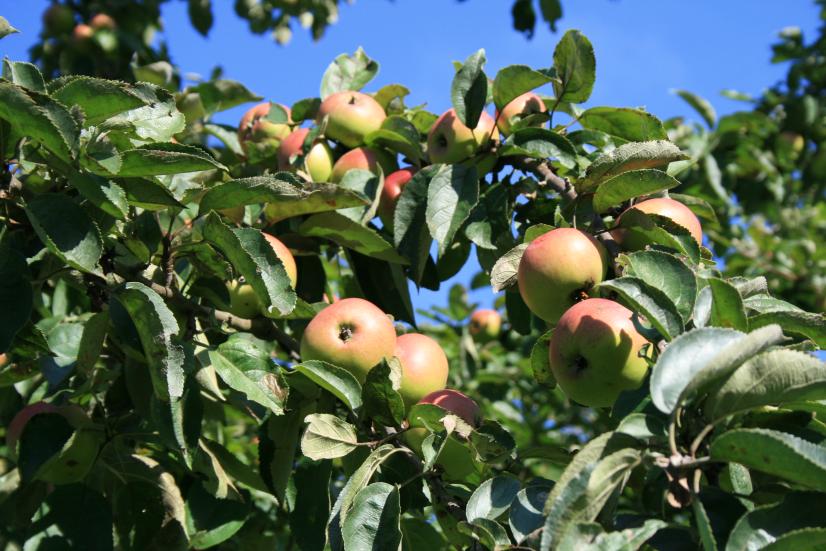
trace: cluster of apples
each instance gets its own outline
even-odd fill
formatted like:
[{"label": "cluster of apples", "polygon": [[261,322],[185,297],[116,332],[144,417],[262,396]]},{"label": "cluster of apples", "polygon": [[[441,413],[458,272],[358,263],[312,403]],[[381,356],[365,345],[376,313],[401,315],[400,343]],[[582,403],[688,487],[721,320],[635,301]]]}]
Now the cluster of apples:
[{"label": "cluster of apples", "polygon": [[78,44],[86,42],[92,38],[96,31],[103,30],[114,31],[117,26],[115,20],[110,16],[104,13],[95,14],[87,23],[76,23],[73,11],[70,7],[60,4],[52,4],[43,14],[43,27],[48,36],[63,36],[71,33],[72,39]]},{"label": "cluster of apples", "polygon": [[[538,237],[527,246],[518,268],[518,287],[523,300],[534,314],[554,327],[549,350],[550,367],[561,389],[573,400],[586,406],[603,407],[612,406],[622,391],[638,388],[645,376],[648,364],[642,349],[648,341],[636,330],[632,312],[617,302],[601,298],[592,298],[593,288],[605,279],[609,268],[609,258],[605,247],[590,234],[571,228],[556,228]],[[702,230],[699,220],[688,207],[671,198],[652,198],[633,205],[618,218],[617,225],[611,232],[613,239],[627,252],[640,250],[651,244],[643,233],[633,228],[618,228],[622,216],[631,209],[666,217],[687,229],[698,243],[702,243]]]}]

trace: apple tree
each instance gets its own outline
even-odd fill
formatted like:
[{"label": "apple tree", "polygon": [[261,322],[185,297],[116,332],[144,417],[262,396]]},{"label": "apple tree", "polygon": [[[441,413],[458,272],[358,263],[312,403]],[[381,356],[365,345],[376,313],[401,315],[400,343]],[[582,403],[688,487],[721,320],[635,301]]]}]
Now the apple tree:
[{"label": "apple tree", "polygon": [[[756,102],[756,110],[716,121],[707,102],[685,93],[713,128],[662,120],[640,108],[584,106],[596,83],[594,48],[582,33],[570,30],[558,40],[551,67],[507,66],[488,77],[484,49],[457,65],[444,114],[405,104],[406,86],[370,87],[379,65],[362,50],[337,57],[322,76],[319,94],[287,106],[218,75],[182,89],[172,68],[160,82],[141,64],[109,59],[120,80],[63,73],[63,65],[4,60],[0,91],[0,311],[0,427],[0,540],[10,549],[608,549],[806,549],[826,545],[826,365],[811,352],[826,345],[826,322],[808,291],[822,288],[822,259],[791,254],[809,223],[782,226],[796,205],[814,229],[823,227],[819,133],[817,71],[805,46],[789,47],[800,79]],[[454,277],[474,256],[481,269],[469,285],[495,294],[494,308],[480,309]],[[447,288],[445,305],[416,310],[411,288]],[[792,129],[806,137],[795,158],[807,159],[803,174],[785,149]],[[250,108],[236,127],[216,122],[222,111],[246,103]],[[808,126],[794,126],[784,108],[800,101]],[[784,267],[804,279],[791,292],[778,271]],[[75,43],[76,62],[107,59],[84,54]],[[763,212],[777,230],[756,223]],[[14,31],[1,19],[0,36]]]}]

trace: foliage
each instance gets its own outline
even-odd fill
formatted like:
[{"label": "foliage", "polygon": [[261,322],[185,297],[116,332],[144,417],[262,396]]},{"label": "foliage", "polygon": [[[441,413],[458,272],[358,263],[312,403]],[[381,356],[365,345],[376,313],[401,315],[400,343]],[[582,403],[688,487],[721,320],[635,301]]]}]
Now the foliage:
[{"label": "foliage", "polygon": [[[717,120],[707,102],[684,93],[714,130],[660,119],[638,108],[582,107],[595,85],[594,51],[585,35],[573,30],[561,37],[550,67],[510,66],[488,80],[482,50],[458,68],[451,92],[456,111],[465,121],[548,83],[556,95],[542,98],[548,110],[514,122],[512,135],[491,140],[469,159],[453,164],[430,165],[425,143],[437,115],[404,103],[406,88],[395,84],[372,93],[389,117],[364,142],[419,169],[400,194],[391,228],[375,219],[385,173],[351,170],[339,185],[310,181],[301,160],[321,140],[329,119],[313,124],[301,151],[280,171],[271,155],[253,160],[235,128],[213,122],[215,113],[261,98],[238,83],[215,78],[181,90],[174,78],[158,81],[137,69],[155,54],[133,46],[139,62],[125,81],[60,73],[74,65],[54,65],[45,51],[34,51],[42,66],[5,60],[0,89],[0,151],[2,155],[0,259],[0,396],[6,443],[0,450],[0,539],[12,548],[147,549],[407,549],[488,548],[572,549],[793,548],[825,539],[822,504],[826,490],[826,366],[808,352],[826,344],[822,305],[822,258],[783,252],[813,239],[823,227],[823,179],[818,177],[819,117],[821,57],[788,36],[775,52],[795,59],[787,86],[770,91],[753,110]],[[547,354],[553,330],[529,311],[516,287],[519,260],[528,243],[555,227],[573,226],[596,236],[612,254],[608,279],[591,291],[626,305],[646,343],[650,372],[640,389],[623,392],[611,408],[591,409],[572,403],[555,383]],[[435,338],[450,360],[449,385],[475,398],[482,417],[476,424],[429,403],[402,408],[396,360],[382,361],[362,382],[340,366],[300,356],[298,344],[309,321],[338,297],[364,297],[393,317],[398,332],[418,331]],[[450,287],[448,305],[414,312],[409,283],[436,290],[465,264],[472,253],[483,267],[472,286],[493,288],[507,322],[498,337],[484,344],[470,335],[468,320],[475,309],[461,285]],[[610,231],[628,205],[650,195],[680,199],[700,217],[710,239],[698,244],[685,228],[665,217],[633,211],[621,222],[650,240],[645,250],[621,252]],[[369,85],[378,65],[361,51],[337,58],[322,78],[326,94]],[[314,121],[320,97],[291,105],[292,123],[274,103],[265,119],[276,125]],[[261,315],[238,317],[225,282],[242,278]],[[264,234],[277,235],[294,253],[299,277],[293,286],[286,262],[271,247]],[[790,129],[805,136],[804,149],[792,158],[773,148]],[[127,68],[126,48],[105,61],[116,74]],[[759,238],[758,212],[778,227]],[[788,111],[802,104],[803,125],[793,126]],[[782,277],[781,268],[800,275],[800,284]],[[140,3],[150,16],[157,3]]]}]

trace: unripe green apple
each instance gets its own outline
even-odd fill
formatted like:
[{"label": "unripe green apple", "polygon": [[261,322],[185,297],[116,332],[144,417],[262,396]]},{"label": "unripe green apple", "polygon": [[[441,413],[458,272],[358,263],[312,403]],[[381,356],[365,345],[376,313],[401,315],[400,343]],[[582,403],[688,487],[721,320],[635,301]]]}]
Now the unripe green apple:
[{"label": "unripe green apple", "polygon": [[797,157],[805,148],[805,138],[800,134],[793,131],[784,131],[779,134],[777,138],[780,147],[790,152],[793,157]]},{"label": "unripe green apple", "polygon": [[540,96],[532,92],[527,92],[517,97],[507,104],[497,116],[496,122],[499,130],[504,134],[509,135],[511,132],[512,124],[515,122],[514,117],[518,117],[523,118],[532,114],[543,113],[548,110]]},{"label": "unripe green apple", "polygon": [[646,375],[648,364],[641,351],[647,340],[635,330],[632,311],[617,303],[606,299],[595,298],[582,301],[573,306],[561,317],[552,334],[549,351],[550,367],[560,387],[572,400],[586,406],[599,407],[611,406],[622,391],[638,388]]},{"label": "unripe green apple", "polygon": [[59,4],[52,4],[43,14],[42,20],[45,31],[50,36],[59,36],[67,34],[71,32],[75,24],[73,10],[67,6]]},{"label": "unripe green apple", "polygon": [[103,13],[99,13],[92,17],[89,23],[92,28],[96,30],[103,29],[114,30],[117,26],[115,20],[110,16]]},{"label": "unripe green apple", "polygon": [[401,384],[399,392],[408,408],[432,392],[443,389],[446,385],[449,371],[449,365],[447,357],[439,344],[433,339],[425,335],[412,333],[399,336],[396,340],[395,356],[399,358],[402,368]]},{"label": "unripe green apple", "polygon": [[[653,214],[667,217],[677,224],[687,229],[691,235],[698,243],[702,245],[702,226],[696,215],[685,205],[675,200],[668,198],[656,198],[643,201],[632,206],[619,216],[615,225],[619,226],[623,215],[630,210],[635,209],[647,214]],[[624,249],[628,251],[634,251],[641,250],[651,243],[642,233],[631,228],[616,228],[610,232],[615,241]]]},{"label": "unripe green apple", "polygon": [[529,308],[535,315],[551,324],[556,323],[565,311],[577,302],[586,298],[593,287],[604,280],[608,267],[608,254],[603,245],[592,236],[582,231],[571,228],[557,228],[542,235],[532,241],[524,252],[518,268],[518,286],[521,297]]},{"label": "unripe green apple", "polygon": [[385,177],[383,187],[381,191],[378,213],[385,227],[392,228],[395,209],[397,203],[403,187],[411,180],[415,173],[415,170],[410,168],[404,168],[393,172]]},{"label": "unripe green apple", "polygon": [[[236,280],[226,282],[230,297],[230,305],[229,312],[238,317],[247,319],[257,317],[261,315],[266,315],[266,311],[250,284]],[[297,286],[297,266],[292,252],[279,239],[264,232],[264,236],[283,265],[293,288]]]},{"label": "unripe green apple", "polygon": [[453,109],[449,109],[438,118],[431,128],[428,137],[427,148],[431,163],[457,163],[473,156],[492,139],[496,139],[499,135],[493,119],[489,114],[483,112],[475,129],[472,130],[463,124]]},{"label": "unripe green apple", "polygon": [[473,312],[470,317],[469,332],[476,341],[483,344],[489,342],[498,338],[501,328],[501,315],[496,310],[488,309],[480,309]]},{"label": "unripe green apple", "polygon": [[[308,153],[304,156],[302,170],[308,174],[313,182],[319,183],[328,182],[332,174],[334,161],[332,150],[325,141],[318,141],[312,145]],[[278,150],[278,170],[293,170],[292,160],[301,155],[303,150],[303,145],[309,132],[309,128],[299,128],[287,136],[281,143]]]},{"label": "unripe green apple", "polygon": [[321,124],[326,118],[325,136],[346,146],[352,148],[363,144],[365,137],[373,131],[378,130],[386,117],[386,113],[379,103],[369,95],[354,91],[344,91],[335,93],[329,96],[321,103],[317,116],[316,123]]},{"label": "unripe green apple", "polygon": [[251,107],[243,116],[238,127],[238,137],[247,157],[253,162],[261,162],[276,156],[280,142],[292,132],[289,125],[291,121],[289,108],[283,105],[278,104],[287,114],[287,122],[274,122],[266,118],[271,110],[271,102],[265,102]]},{"label": "unripe green apple", "polygon": [[358,298],[345,298],[334,303],[315,315],[307,326],[302,337],[300,348],[302,360],[318,360],[327,362],[347,370],[363,383],[369,371],[384,359],[389,359],[395,354],[396,336],[393,324],[389,317],[371,302]]}]

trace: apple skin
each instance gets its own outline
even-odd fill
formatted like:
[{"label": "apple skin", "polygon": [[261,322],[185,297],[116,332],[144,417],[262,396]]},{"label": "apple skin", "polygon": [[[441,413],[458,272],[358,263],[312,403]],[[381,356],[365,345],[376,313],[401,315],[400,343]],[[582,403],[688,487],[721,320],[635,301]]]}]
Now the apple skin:
[{"label": "apple skin", "polygon": [[91,39],[94,35],[94,31],[91,26],[82,23],[77,25],[76,25],[72,31],[72,36],[73,40],[77,43],[85,43]]},{"label": "apple skin", "polygon": [[379,103],[369,95],[354,91],[344,91],[335,93],[327,97],[320,105],[316,121],[319,125],[326,117],[327,121],[325,136],[348,147],[353,148],[363,144],[366,136],[372,132],[379,129],[386,117],[386,113]]},{"label": "apple skin", "polygon": [[402,367],[401,385],[399,391],[405,403],[408,408],[432,392],[444,389],[447,382],[449,367],[448,359],[440,345],[433,339],[425,335],[412,333],[399,336],[396,340],[395,356],[401,361]]},{"label": "apple skin", "polygon": [[551,324],[556,323],[567,309],[576,302],[585,298],[593,286],[603,281],[607,273],[609,261],[605,247],[591,235],[573,228],[557,228],[540,236],[530,243],[523,255],[518,268],[518,286],[520,294],[528,307],[535,315]]},{"label": "apple skin", "polygon": [[378,156],[374,150],[364,147],[360,147],[349,151],[340,157],[334,165],[330,179],[332,183],[340,183],[348,171],[356,169],[366,170],[376,175],[379,175],[380,162]]},{"label": "apple skin", "polygon": [[[230,296],[230,305],[229,312],[238,317],[248,319],[267,314],[250,284],[234,280],[227,282],[227,286]],[[292,252],[278,238],[266,233],[262,233],[283,265],[293,288],[297,286],[297,266]]]},{"label": "apple skin", "polygon": [[492,117],[488,113],[483,112],[475,129],[471,130],[461,122],[453,109],[449,109],[438,118],[432,126],[428,135],[427,146],[428,153],[432,163],[457,163],[473,156],[492,139],[498,139],[498,130]]},{"label": "apple skin", "polygon": [[462,392],[452,389],[442,389],[430,393],[421,399],[418,403],[436,405],[460,417],[470,425],[474,427],[478,425],[480,417],[480,410],[478,404],[473,400]]},{"label": "apple skin", "polygon": [[329,306],[314,316],[305,329],[300,346],[302,360],[320,360],[336,365],[349,371],[360,382],[364,382],[368,372],[382,360],[391,358],[395,354],[396,334],[392,321],[376,306],[370,302],[359,298],[344,298]]},{"label": "apple skin", "polygon": [[92,17],[89,23],[92,28],[96,30],[103,29],[114,30],[117,26],[115,20],[110,16],[103,13],[99,13]]},{"label": "apple skin", "polygon": [[[654,198],[637,203],[622,213],[617,219],[616,225],[619,225],[622,217],[625,213],[633,209],[649,214],[664,216],[687,229],[697,242],[701,245],[703,235],[701,223],[695,214],[685,205],[675,200],[668,198]],[[610,232],[614,240],[626,251],[636,251],[644,249],[650,242],[639,232],[631,228],[616,228]]]},{"label": "apple skin", "polygon": [[[313,145],[303,160],[303,171],[308,174],[313,182],[318,183],[329,182],[332,173],[334,161],[332,151],[327,143],[320,141]],[[304,142],[309,132],[309,128],[298,128],[290,134],[280,143],[277,155],[279,170],[292,170],[291,158],[301,155]]]},{"label": "apple skin", "polygon": [[378,212],[384,226],[388,228],[392,228],[395,208],[403,188],[412,178],[415,174],[415,170],[411,168],[404,168],[391,173],[385,178],[379,201]]},{"label": "apple skin", "polygon": [[501,315],[496,310],[488,309],[481,309],[473,312],[470,317],[469,332],[476,342],[483,344],[494,340],[498,338],[501,328]]},{"label": "apple skin", "polygon": [[517,115],[523,117],[533,114],[546,112],[547,108],[539,95],[532,92],[527,92],[515,98],[504,107],[501,112],[497,114],[497,127],[503,134],[510,135],[512,127],[511,119]]},{"label": "apple skin", "polygon": [[70,33],[75,25],[73,10],[67,6],[59,4],[53,4],[43,13],[42,20],[44,28],[50,36],[60,36]]},{"label": "apple skin", "polygon": [[[266,120],[271,108],[271,102],[263,102],[252,107],[243,115],[238,127],[238,138],[246,155],[255,162],[275,156],[281,141],[291,133],[291,129],[288,123],[278,123]],[[288,121],[290,121],[291,113],[288,107],[278,104],[287,113]]]},{"label": "apple skin", "polygon": [[90,420],[83,409],[74,404],[63,406],[58,406],[45,402],[38,402],[26,406],[16,413],[9,424],[6,433],[6,440],[7,448],[12,455],[16,456],[18,442],[27,423],[35,416],[39,414],[52,413],[61,414],[75,429]]},{"label": "apple skin", "polygon": [[645,377],[648,368],[647,359],[639,355],[641,348],[648,342],[635,328],[632,320],[633,312],[616,302],[607,299],[595,298],[582,301],[570,308],[560,319],[553,332],[549,347],[549,357],[550,367],[560,387],[569,398],[585,406],[604,407],[611,406],[622,391],[638,388]]}]

